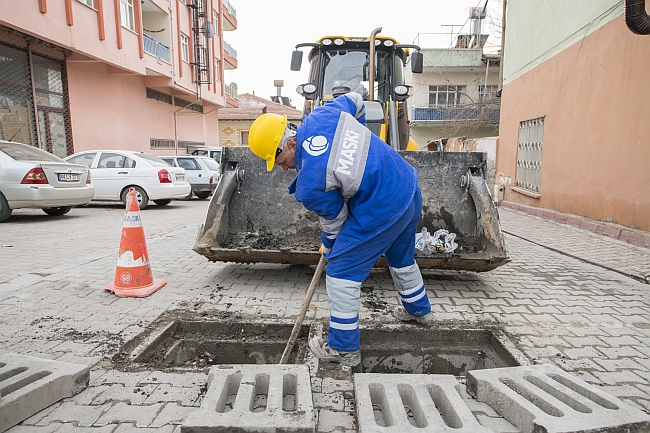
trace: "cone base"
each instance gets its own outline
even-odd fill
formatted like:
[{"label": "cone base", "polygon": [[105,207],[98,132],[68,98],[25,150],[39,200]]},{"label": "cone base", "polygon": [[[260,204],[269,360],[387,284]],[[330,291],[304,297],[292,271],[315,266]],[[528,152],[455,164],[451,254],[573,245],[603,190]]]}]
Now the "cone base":
[{"label": "cone base", "polygon": [[157,291],[167,284],[165,280],[157,278],[154,278],[152,283],[146,286],[135,288],[122,288],[118,287],[113,284],[108,285],[103,289],[113,293],[120,297],[146,297]]}]

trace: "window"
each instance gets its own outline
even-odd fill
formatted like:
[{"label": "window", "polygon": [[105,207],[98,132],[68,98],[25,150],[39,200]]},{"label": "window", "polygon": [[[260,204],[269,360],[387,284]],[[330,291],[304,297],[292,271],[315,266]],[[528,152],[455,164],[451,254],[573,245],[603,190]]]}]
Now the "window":
[{"label": "window", "polygon": [[220,166],[219,165],[214,159],[208,158],[204,158],[202,159],[204,163],[208,168],[209,170],[214,171],[218,171],[220,170]]},{"label": "window", "polygon": [[100,156],[98,163],[97,168],[131,168],[135,167],[135,161],[123,155],[107,152],[103,152]]},{"label": "window", "polygon": [[192,158],[178,158],[177,161],[179,166],[187,170],[201,170],[201,168],[196,160]]},{"label": "window", "polygon": [[174,144],[174,140],[162,139],[150,139],[150,148],[153,149],[169,149],[169,148],[173,149],[175,148]]},{"label": "window", "polygon": [[95,158],[96,154],[97,153],[93,152],[91,153],[87,153],[78,155],[74,157],[67,159],[68,162],[75,164],[83,165],[88,167],[89,168],[91,167],[92,163]]},{"label": "window", "polygon": [[215,30],[215,34],[218,34],[218,12],[215,10],[213,10],[213,23]]},{"label": "window", "polygon": [[172,99],[171,95],[166,94],[155,90],[154,89],[146,88],[146,97],[149,99],[155,100],[161,102],[171,105],[172,105]]},{"label": "window", "polygon": [[173,167],[177,167],[176,161],[172,158],[161,157],[162,160],[166,162],[171,166]]},{"label": "window", "polygon": [[243,145],[248,145],[248,139],[249,131],[240,131],[241,143]]},{"label": "window", "polygon": [[215,67],[214,65],[215,71],[216,81],[220,81],[221,78],[220,73],[220,60],[216,58],[215,59]]},{"label": "window", "polygon": [[534,119],[520,122],[517,157],[516,182],[516,187],[538,194],[540,193],[540,184],[544,127],[544,118]]},{"label": "window", "polygon": [[197,103],[190,105],[191,103],[192,102],[176,97],[174,99],[174,105],[180,107],[187,107],[187,109],[198,112],[199,113],[203,113],[203,107]]},{"label": "window", "polygon": [[206,65],[206,58],[205,53],[206,55],[206,49],[203,47],[202,46],[199,50],[199,67],[205,67]]},{"label": "window", "polygon": [[94,0],[76,0],[92,8],[94,8]]},{"label": "window", "polygon": [[486,101],[491,99],[496,98],[496,94],[498,89],[498,85],[490,85],[486,86],[479,86],[479,100],[482,101]]},{"label": "window", "polygon": [[135,24],[134,15],[134,11],[133,0],[120,0],[120,11],[121,25],[129,30],[134,31],[135,29],[134,22]]},{"label": "window", "polygon": [[454,86],[440,85],[436,86],[429,85],[429,106],[439,106],[460,105],[468,103],[468,99],[466,95],[466,86]]},{"label": "window", "polygon": [[181,33],[181,46],[182,60],[185,62],[189,62],[189,37]]}]

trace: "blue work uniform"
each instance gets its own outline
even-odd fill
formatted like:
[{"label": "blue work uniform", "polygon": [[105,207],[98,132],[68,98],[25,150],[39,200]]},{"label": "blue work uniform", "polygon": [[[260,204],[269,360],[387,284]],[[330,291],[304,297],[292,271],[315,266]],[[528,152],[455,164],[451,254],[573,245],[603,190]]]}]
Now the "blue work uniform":
[{"label": "blue work uniform", "polygon": [[314,110],[297,129],[295,160],[298,174],[289,187],[289,192],[308,209],[316,213],[319,217],[322,228],[321,240],[324,246],[332,250],[324,256],[328,259],[326,283],[330,307],[330,322],[328,332],[328,346],[340,351],[354,351],[360,348],[358,324],[360,289],[378,258],[384,255],[406,312],[419,317],[430,311],[430,305],[419,268],[414,259],[415,234],[422,206],[417,173],[398,153],[365,127],[365,109],[361,96],[355,93],[348,93]]}]

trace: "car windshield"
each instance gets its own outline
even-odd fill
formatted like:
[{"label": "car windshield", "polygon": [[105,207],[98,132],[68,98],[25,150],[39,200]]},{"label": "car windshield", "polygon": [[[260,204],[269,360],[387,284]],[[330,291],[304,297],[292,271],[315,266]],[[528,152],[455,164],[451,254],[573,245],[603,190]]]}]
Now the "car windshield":
[{"label": "car windshield", "polygon": [[65,162],[64,160],[56,156],[41,149],[23,144],[0,142],[0,150],[15,160],[22,161],[38,161],[61,162]]},{"label": "car windshield", "polygon": [[163,160],[153,155],[145,153],[135,153],[137,154],[134,154],[148,162],[153,166],[164,166],[166,167],[170,165],[171,164],[169,164]]},{"label": "car windshield", "polygon": [[210,158],[202,158],[202,161],[205,163],[209,170],[214,171],[219,171],[219,164],[214,160]]}]

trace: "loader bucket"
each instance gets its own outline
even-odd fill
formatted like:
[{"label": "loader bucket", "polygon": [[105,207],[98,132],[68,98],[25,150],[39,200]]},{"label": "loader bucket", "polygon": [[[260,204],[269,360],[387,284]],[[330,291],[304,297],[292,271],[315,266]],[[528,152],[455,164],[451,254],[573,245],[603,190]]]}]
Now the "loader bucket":
[{"label": "loader bucket", "polygon": [[[223,176],[210,201],[205,223],[199,228],[194,250],[212,261],[225,261],[247,263],[317,264],[320,257],[320,227],[317,215],[305,209],[286,189],[297,173],[276,168],[267,173],[265,163],[251,153],[247,146],[224,147],[222,158]],[[454,152],[400,151],[401,155],[418,170],[423,200],[423,209],[418,231],[425,226],[430,233],[442,228],[456,234],[457,249],[450,253],[416,252],[416,259],[420,268],[477,271],[488,271],[508,262],[507,248],[500,228],[498,214],[489,194],[482,168],[486,165],[487,154],[480,152]],[[382,257],[375,266],[387,266]]]}]

